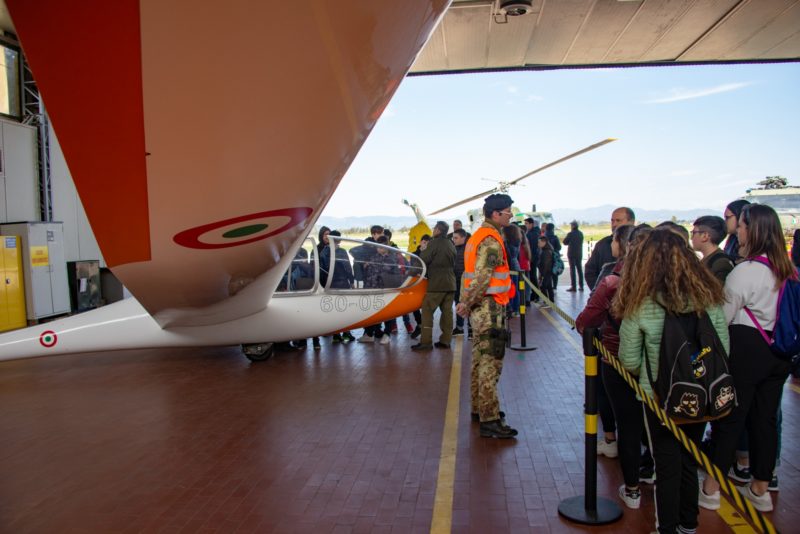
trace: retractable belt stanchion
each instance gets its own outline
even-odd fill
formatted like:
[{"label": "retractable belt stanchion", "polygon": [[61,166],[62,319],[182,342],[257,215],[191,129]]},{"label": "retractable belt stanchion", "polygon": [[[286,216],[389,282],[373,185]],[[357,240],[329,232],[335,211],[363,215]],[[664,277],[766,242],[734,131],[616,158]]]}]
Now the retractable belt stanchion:
[{"label": "retractable belt stanchion", "polygon": [[532,351],[537,349],[537,347],[530,347],[526,346],[526,325],[525,320],[526,316],[525,293],[525,279],[521,272],[519,278],[519,286],[518,288],[520,300],[519,312],[520,316],[520,345],[511,345],[509,349],[516,351]]},{"label": "retractable belt stanchion", "polygon": [[585,358],[585,495],[569,498],[561,501],[558,507],[559,514],[569,520],[581,524],[598,525],[610,523],[619,520],[622,515],[622,509],[614,502],[604,498],[597,499],[597,394],[598,352],[592,341],[598,330],[592,328],[587,328],[583,335],[583,342]]}]

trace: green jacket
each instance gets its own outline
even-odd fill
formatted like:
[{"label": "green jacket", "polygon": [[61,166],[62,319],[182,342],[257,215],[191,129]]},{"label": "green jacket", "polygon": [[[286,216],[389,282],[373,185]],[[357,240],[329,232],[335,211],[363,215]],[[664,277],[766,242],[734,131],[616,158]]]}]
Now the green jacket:
[{"label": "green jacket", "polygon": [[456,254],[454,243],[444,235],[439,235],[430,240],[426,249],[420,252],[419,257],[426,263],[428,283],[427,292],[454,292],[456,289],[456,281],[454,271],[454,265]]},{"label": "green jacket", "polygon": [[[624,368],[633,374],[639,376],[639,385],[652,397],[652,390],[643,358],[648,357],[654,381],[658,379],[658,369],[661,339],[665,314],[665,309],[648,297],[633,316],[624,319],[621,324],[620,335],[619,358]],[[721,306],[716,306],[707,310],[710,319],[722,343],[726,353],[729,353],[729,336],[727,323]]]}]

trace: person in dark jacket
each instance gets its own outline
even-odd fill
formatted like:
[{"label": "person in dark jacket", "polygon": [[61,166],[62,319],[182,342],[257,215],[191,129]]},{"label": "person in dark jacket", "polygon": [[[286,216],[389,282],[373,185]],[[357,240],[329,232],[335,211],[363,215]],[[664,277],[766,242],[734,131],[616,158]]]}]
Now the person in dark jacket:
[{"label": "person in dark jacket", "polygon": [[566,291],[572,292],[576,292],[576,272],[577,270],[578,286],[580,291],[584,291],[584,278],[582,264],[583,243],[584,239],[583,233],[579,229],[579,225],[577,221],[571,221],[571,229],[562,243],[568,247],[567,257],[569,262],[571,287]]},{"label": "person in dark jacket", "polygon": [[[453,304],[456,287],[456,281],[454,273],[454,266],[456,251],[453,242],[446,237],[450,226],[445,221],[438,221],[434,227],[432,238],[421,252],[419,257],[426,263],[427,269],[428,283],[427,290],[422,307],[422,335],[419,343],[411,347],[412,350],[429,350],[434,346],[438,348],[450,348],[453,326]],[[432,332],[433,315],[438,307],[441,313],[440,320],[441,336],[435,345],[432,342]]]},{"label": "person in dark jacket", "polygon": [[[530,260],[531,268],[529,274],[529,278],[534,286],[538,288],[538,277],[537,273],[539,257],[538,239],[541,234],[541,229],[535,219],[529,217],[525,219],[526,235],[531,251],[531,256]],[[531,296],[531,300],[535,302],[539,300],[537,293],[532,291]],[[530,305],[530,302],[525,303]]]},{"label": "person in dark jacket", "polygon": [[[547,239],[551,246],[553,250],[554,255],[560,255],[560,251],[562,246],[560,241],[555,234],[555,225],[552,223],[546,223],[544,226],[544,235]],[[558,282],[558,276],[554,274],[552,276],[552,285],[554,291],[557,288]]]},{"label": "person in dark jacket", "polygon": [[[337,239],[334,244],[330,244],[330,238],[340,237],[342,235],[337,229],[329,232],[325,237],[326,246],[322,250],[320,257],[320,279],[322,280],[324,274],[325,281],[331,275],[330,287],[337,289],[351,289],[354,285],[354,276],[349,256],[347,251],[340,247],[340,243]],[[352,335],[350,331],[346,331],[332,335],[332,342],[337,343],[342,342],[346,344],[356,339]],[[333,273],[329,273],[331,255],[331,246],[335,246]]]},{"label": "person in dark jacket", "polygon": [[[540,252],[538,263],[539,279],[539,286],[546,297],[552,301],[554,300],[554,295],[553,280],[555,277],[552,272],[555,251],[546,236],[540,236],[538,239],[538,248]],[[550,306],[543,302],[541,308],[548,309]]]},{"label": "person in dark jacket", "polygon": [[[323,251],[329,244],[329,235],[331,230],[326,226],[322,226],[318,233],[318,240],[316,246],[316,255],[315,259],[319,259]],[[327,281],[327,270],[324,271],[320,270],[320,283],[323,287]]]},{"label": "person in dark jacket", "polygon": [[740,199],[734,201],[729,204],[724,211],[724,219],[728,236],[723,250],[736,264],[743,260],[739,253],[739,243],[737,233],[738,223],[739,217],[743,208],[750,203],[746,200]]},{"label": "person in dark jacket", "polygon": [[[454,303],[457,305],[460,300],[460,294],[461,282],[464,271],[464,255],[467,239],[467,232],[462,228],[453,230],[452,239],[456,252],[454,264],[454,274],[456,282],[456,291],[454,297]],[[453,335],[463,334],[464,316],[456,315],[456,326],[453,330]]]},{"label": "person in dark jacket", "polygon": [[694,221],[690,239],[693,250],[701,253],[703,257],[702,262],[723,285],[728,275],[734,269],[734,262],[718,247],[726,233],[724,220],[717,216],[702,216]]},{"label": "person in dark jacket", "polygon": [[[363,267],[364,273],[364,287],[368,289],[375,288],[387,288],[386,277],[399,274],[399,268],[396,257],[389,248],[373,246],[373,249]],[[388,344],[390,340],[390,332],[381,329],[381,323],[368,326],[364,329],[364,334],[357,340],[361,343],[370,343],[377,340],[380,344]],[[382,245],[388,246],[388,238],[383,234],[376,236],[375,243]]]},{"label": "person in dark jacket", "polygon": [[[515,225],[512,224],[502,229],[503,238],[508,260],[509,267],[511,271],[512,286],[518,288],[519,275],[520,267],[519,258],[521,243],[520,235]],[[507,307],[507,311],[513,316],[519,316],[520,293],[516,291],[514,295],[510,300]]]},{"label": "person in dark jacket", "polygon": [[635,225],[635,214],[629,207],[621,207],[614,210],[611,215],[611,228],[612,234],[598,241],[594,248],[590,257],[585,266],[585,280],[590,289],[594,288],[597,282],[600,272],[604,265],[610,262],[616,263],[611,250],[611,245],[613,233],[617,227],[628,224]]}]

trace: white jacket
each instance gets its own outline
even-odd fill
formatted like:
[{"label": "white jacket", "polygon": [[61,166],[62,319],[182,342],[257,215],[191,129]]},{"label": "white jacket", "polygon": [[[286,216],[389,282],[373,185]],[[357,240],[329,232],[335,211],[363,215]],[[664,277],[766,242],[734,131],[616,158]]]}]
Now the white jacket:
[{"label": "white jacket", "polygon": [[724,285],[726,302],[723,307],[726,319],[729,324],[756,327],[743,308],[747,306],[757,319],[764,330],[770,331],[774,329],[777,309],[778,290],[776,286],[776,279],[769,267],[755,261],[743,261],[734,268],[728,276]]}]

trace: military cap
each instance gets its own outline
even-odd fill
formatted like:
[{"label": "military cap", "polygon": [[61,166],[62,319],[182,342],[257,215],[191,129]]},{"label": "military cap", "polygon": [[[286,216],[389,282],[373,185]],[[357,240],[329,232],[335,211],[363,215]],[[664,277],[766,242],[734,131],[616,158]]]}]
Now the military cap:
[{"label": "military cap", "polygon": [[489,209],[493,211],[499,211],[508,208],[512,205],[513,201],[509,195],[505,194],[496,193],[488,196],[485,199],[484,207]]}]

